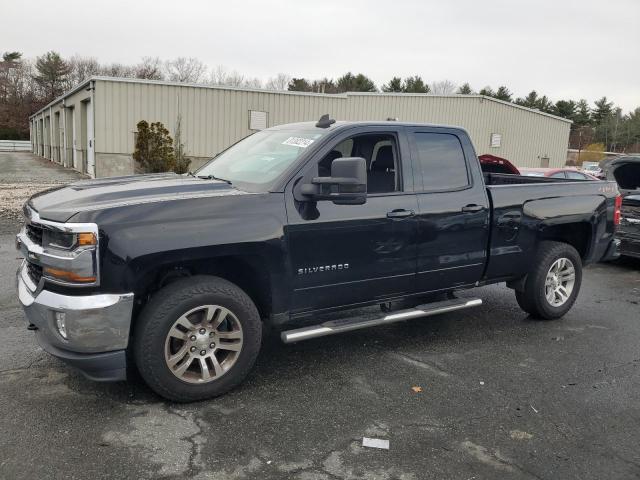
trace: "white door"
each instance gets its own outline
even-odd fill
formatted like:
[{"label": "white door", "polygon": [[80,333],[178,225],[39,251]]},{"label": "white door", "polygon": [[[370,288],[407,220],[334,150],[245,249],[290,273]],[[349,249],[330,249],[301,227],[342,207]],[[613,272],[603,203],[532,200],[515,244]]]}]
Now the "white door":
[{"label": "white door", "polygon": [[72,137],[72,161],[74,169],[78,170],[78,161],[76,147],[77,143],[76,122],[75,107],[71,111],[71,115]]},{"label": "white door", "polygon": [[92,101],[88,101],[87,104],[86,115],[87,113],[87,172],[91,177],[95,178],[95,157],[94,140],[93,136],[94,128],[93,124],[94,120],[93,111],[93,106]]}]

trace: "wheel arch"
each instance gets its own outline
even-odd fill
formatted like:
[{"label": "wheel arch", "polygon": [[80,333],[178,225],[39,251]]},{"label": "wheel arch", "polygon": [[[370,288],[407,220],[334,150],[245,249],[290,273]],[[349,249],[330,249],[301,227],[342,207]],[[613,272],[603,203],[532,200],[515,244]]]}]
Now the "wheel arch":
[{"label": "wheel arch", "polygon": [[189,259],[179,255],[164,255],[163,262],[145,262],[144,268],[137,262],[132,265],[131,272],[134,277],[136,304],[134,316],[143,308],[151,297],[160,290],[178,279],[194,276],[208,276],[222,278],[231,282],[243,290],[252,300],[256,306],[262,319],[270,317],[273,309],[272,282],[266,259],[262,255],[257,254],[227,255]]},{"label": "wheel arch", "polygon": [[593,241],[593,231],[592,224],[586,221],[575,222],[556,224],[545,225],[539,232],[537,238],[539,246],[544,241],[553,241],[565,243],[570,245],[577,250],[583,262],[589,257],[590,251]]}]

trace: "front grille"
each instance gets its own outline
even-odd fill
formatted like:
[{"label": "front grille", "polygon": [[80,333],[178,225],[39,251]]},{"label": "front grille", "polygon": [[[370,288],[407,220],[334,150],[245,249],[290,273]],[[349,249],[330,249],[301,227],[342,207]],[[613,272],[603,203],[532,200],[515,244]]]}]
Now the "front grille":
[{"label": "front grille", "polygon": [[27,272],[29,276],[36,285],[39,283],[42,276],[43,270],[41,266],[31,263],[27,262]]},{"label": "front grille", "polygon": [[30,223],[26,223],[26,233],[30,240],[41,247],[42,245],[43,229],[41,225]]}]

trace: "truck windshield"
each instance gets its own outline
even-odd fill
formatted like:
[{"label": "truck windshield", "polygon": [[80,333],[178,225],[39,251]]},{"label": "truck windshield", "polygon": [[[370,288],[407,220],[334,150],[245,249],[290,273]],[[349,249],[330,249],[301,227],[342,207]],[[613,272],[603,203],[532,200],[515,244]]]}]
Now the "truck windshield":
[{"label": "truck windshield", "polygon": [[268,185],[294,163],[305,150],[326,133],[326,131],[308,130],[264,130],[256,133],[240,141],[224,151],[197,171],[195,175],[201,177],[210,177],[229,181],[240,188],[247,187],[256,187]]}]

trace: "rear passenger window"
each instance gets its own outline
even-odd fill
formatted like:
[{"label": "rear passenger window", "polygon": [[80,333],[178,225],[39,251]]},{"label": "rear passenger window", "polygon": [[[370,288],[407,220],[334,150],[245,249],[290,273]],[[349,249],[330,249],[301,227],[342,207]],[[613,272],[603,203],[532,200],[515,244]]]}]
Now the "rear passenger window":
[{"label": "rear passenger window", "polygon": [[468,186],[469,182],[465,159],[462,147],[456,135],[435,133],[414,133],[419,165],[425,191],[436,190],[450,190]]}]

